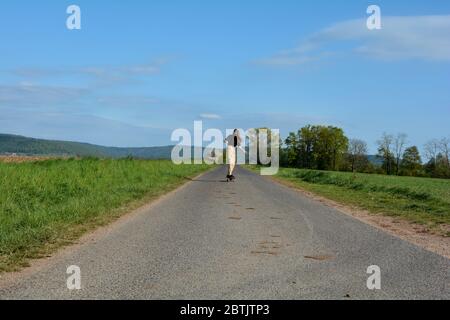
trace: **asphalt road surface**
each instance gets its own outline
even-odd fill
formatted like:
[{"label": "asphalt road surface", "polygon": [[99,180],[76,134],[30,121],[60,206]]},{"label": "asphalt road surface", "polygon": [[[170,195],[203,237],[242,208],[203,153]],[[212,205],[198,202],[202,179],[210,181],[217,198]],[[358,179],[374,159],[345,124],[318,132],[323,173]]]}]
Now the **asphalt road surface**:
[{"label": "asphalt road surface", "polygon": [[[295,191],[241,168],[237,169],[235,182],[225,183],[226,167],[221,167],[192,181],[141,212],[112,225],[109,229],[71,248],[65,249],[44,263],[8,280],[0,278],[0,299],[266,299],[450,299],[449,273],[450,260],[403,241],[302,195]],[[68,290],[66,268],[71,265],[80,266],[82,290]],[[367,285],[367,267],[377,265],[381,270],[381,290],[368,290]]]}]

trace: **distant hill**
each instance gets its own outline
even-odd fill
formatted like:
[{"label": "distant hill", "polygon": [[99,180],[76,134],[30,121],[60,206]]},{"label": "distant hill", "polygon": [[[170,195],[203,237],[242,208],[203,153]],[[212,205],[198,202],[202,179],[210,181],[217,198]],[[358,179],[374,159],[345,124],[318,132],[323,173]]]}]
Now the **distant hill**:
[{"label": "distant hill", "polygon": [[377,155],[369,155],[367,156],[370,163],[371,162],[373,165],[378,166],[382,166],[383,164],[383,158]]},{"label": "distant hill", "polygon": [[[83,157],[90,156],[104,158],[124,158],[130,156],[143,159],[170,159],[173,146],[152,147],[132,148],[108,147],[85,143],[65,141],[38,139],[15,135],[7,134],[0,134],[0,155],[5,154],[11,154],[35,156],[79,156]],[[382,166],[383,159],[376,155],[369,155],[368,158],[371,163],[378,166]],[[191,152],[194,154],[194,147]]]},{"label": "distant hill", "polygon": [[129,156],[145,159],[170,159],[173,146],[154,147],[132,148],[107,147],[85,143],[52,140],[36,139],[22,136],[6,134],[0,134],[0,154],[36,155],[49,156],[89,156],[115,158],[123,158]]}]

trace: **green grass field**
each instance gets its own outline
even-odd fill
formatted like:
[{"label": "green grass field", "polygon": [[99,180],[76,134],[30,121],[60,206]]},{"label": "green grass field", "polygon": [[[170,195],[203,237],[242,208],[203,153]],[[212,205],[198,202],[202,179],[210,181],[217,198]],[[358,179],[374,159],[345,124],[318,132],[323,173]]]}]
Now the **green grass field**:
[{"label": "green grass field", "polygon": [[192,177],[208,169],[208,166],[189,165],[175,166],[171,161],[118,160],[85,159],[81,160],[69,159],[67,160],[50,160],[39,162],[17,163],[0,163],[0,271],[11,271],[26,265],[29,259],[46,255],[58,247],[71,242],[87,231],[111,221],[134,208],[186,182],[186,177]]},{"label": "green grass field", "polygon": [[277,176],[283,180],[288,181],[301,188],[341,203],[365,209],[372,213],[382,214],[394,217],[400,217],[415,223],[426,225],[434,231],[445,230],[441,234],[449,236],[448,228],[439,228],[445,225],[450,227],[450,180],[445,180],[426,178],[403,177],[340,172],[332,172],[297,169],[281,168]]}]

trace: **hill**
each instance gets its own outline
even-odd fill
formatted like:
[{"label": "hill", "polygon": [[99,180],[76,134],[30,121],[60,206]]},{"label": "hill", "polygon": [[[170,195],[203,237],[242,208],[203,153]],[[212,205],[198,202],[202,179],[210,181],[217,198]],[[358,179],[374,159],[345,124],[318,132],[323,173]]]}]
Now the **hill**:
[{"label": "hill", "polygon": [[33,156],[37,155],[44,156],[88,156],[114,158],[123,158],[129,156],[145,159],[170,159],[173,146],[154,147],[132,148],[108,147],[85,143],[64,141],[37,139],[22,136],[6,134],[0,134],[0,154],[9,154],[28,155]]},{"label": "hill", "polygon": [[370,163],[371,162],[373,165],[378,166],[382,166],[383,162],[383,158],[378,155],[369,155],[367,156]]},{"label": "hill", "polygon": [[[85,157],[90,156],[104,158],[124,158],[130,156],[143,159],[170,159],[173,146],[150,147],[132,148],[108,147],[86,143],[53,140],[37,139],[17,135],[5,134],[0,134],[0,155],[4,155],[13,154],[31,156],[78,156]],[[368,158],[370,162],[377,166],[382,166],[383,159],[376,155],[369,155]],[[194,154],[194,147],[191,153]]]}]

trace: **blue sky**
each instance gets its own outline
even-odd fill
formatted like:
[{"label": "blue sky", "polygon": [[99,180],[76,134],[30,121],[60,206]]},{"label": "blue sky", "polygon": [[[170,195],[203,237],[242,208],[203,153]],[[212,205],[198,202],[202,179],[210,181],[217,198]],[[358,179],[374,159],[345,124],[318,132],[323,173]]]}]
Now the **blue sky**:
[{"label": "blue sky", "polygon": [[[392,133],[404,132],[408,134],[410,143],[420,146],[429,139],[450,136],[450,2],[440,0],[352,1],[268,1],[234,1],[28,1],[2,1],[0,14],[0,132],[43,138],[81,141],[114,146],[149,146],[170,144],[170,133],[177,128],[192,128],[194,120],[204,120],[204,126],[221,129],[266,126],[280,129],[283,135],[306,124],[328,124],[342,127],[348,136],[366,140],[374,153],[376,140],[384,131]],[[82,13],[82,30],[69,31],[66,27],[66,8],[72,4],[80,5]],[[380,5],[382,13],[382,30],[369,31],[366,27],[366,9],[371,4]]]}]

